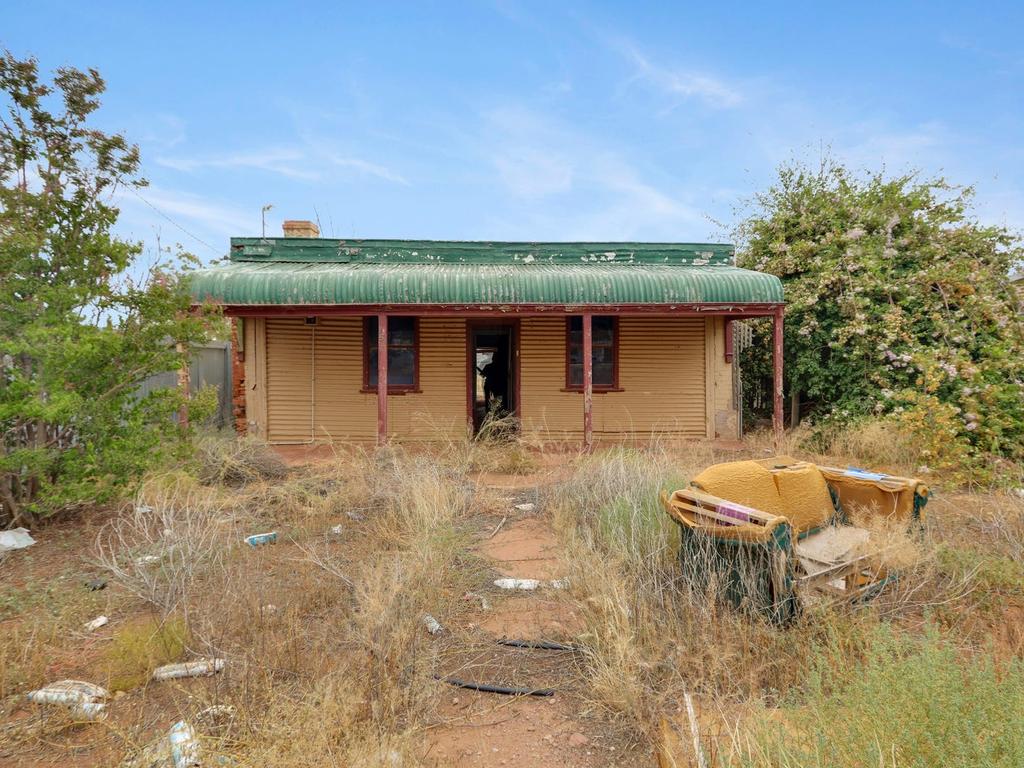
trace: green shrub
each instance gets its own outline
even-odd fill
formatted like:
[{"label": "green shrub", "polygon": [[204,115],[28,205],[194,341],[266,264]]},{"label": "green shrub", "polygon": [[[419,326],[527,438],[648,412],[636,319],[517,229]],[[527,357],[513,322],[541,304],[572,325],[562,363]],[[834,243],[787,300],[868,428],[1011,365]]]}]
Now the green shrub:
[{"label": "green shrub", "polygon": [[129,690],[147,682],[153,670],[162,665],[174,662],[183,656],[189,640],[189,634],[184,618],[172,617],[162,621],[155,617],[146,617],[129,622],[115,632],[106,654],[108,687],[112,691]]},{"label": "green shrub", "polygon": [[787,766],[805,768],[856,768],[950,766],[1019,766],[1024,764],[1024,664],[1018,659],[1000,666],[987,654],[965,657],[933,631],[920,639],[898,636],[884,625],[875,634],[864,659],[854,663],[837,644],[825,648],[814,659],[804,695],[743,747],[740,764],[747,766]]}]

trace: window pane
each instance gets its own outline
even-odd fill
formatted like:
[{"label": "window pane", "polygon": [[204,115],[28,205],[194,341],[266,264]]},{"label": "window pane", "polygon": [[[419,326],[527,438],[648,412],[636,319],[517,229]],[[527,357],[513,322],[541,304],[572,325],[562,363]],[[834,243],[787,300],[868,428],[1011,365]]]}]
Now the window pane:
[{"label": "window pane", "polygon": [[595,366],[602,364],[612,364],[614,361],[614,349],[611,347],[595,347],[593,350],[592,359]]},{"label": "window pane", "polygon": [[614,367],[612,363],[602,363],[593,365],[593,382],[594,386],[603,386],[610,387],[614,385]]},{"label": "window pane", "polygon": [[578,316],[569,316],[569,328],[570,332],[578,332],[582,333],[582,317]]},{"label": "window pane", "polygon": [[389,386],[412,386],[415,382],[415,357],[414,350],[410,348],[390,349],[388,357],[388,380]]},{"label": "window pane", "polygon": [[412,346],[415,340],[414,323],[414,319],[405,317],[394,317],[389,319],[388,327],[389,345],[405,345]]},{"label": "window pane", "polygon": [[569,364],[582,364],[583,360],[583,351],[581,346],[571,346],[569,349]]},{"label": "window pane", "polygon": [[592,332],[593,339],[595,344],[610,344],[614,343],[614,336],[615,322],[614,318],[608,317],[596,317],[593,319]]},{"label": "window pane", "polygon": [[583,368],[582,364],[570,364],[569,369],[569,386],[583,386]]}]

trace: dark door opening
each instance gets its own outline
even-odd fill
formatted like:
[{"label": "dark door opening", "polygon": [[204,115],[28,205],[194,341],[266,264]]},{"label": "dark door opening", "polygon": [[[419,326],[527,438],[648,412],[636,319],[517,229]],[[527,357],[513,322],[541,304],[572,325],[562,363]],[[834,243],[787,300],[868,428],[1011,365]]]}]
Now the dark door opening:
[{"label": "dark door opening", "polygon": [[479,431],[489,413],[496,419],[515,415],[517,402],[513,333],[513,326],[481,327],[471,329],[470,346],[471,384],[470,399],[474,434]]}]

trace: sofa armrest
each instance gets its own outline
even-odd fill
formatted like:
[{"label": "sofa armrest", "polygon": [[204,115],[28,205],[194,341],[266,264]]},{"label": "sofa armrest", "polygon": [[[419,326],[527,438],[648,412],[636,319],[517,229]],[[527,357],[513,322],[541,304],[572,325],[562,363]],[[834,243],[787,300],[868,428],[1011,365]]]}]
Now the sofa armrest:
[{"label": "sofa armrest", "polygon": [[769,528],[786,519],[766,512],[735,503],[694,488],[688,487],[676,491],[670,496],[662,492],[662,502],[668,514],[678,521],[692,527],[728,528],[739,526],[750,526],[758,528]]}]

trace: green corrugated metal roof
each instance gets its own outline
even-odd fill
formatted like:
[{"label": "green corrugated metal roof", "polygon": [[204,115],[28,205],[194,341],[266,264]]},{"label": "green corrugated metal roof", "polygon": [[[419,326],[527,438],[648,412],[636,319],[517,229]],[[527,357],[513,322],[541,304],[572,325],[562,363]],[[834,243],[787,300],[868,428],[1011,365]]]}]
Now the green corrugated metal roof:
[{"label": "green corrugated metal roof", "polygon": [[543,243],[518,242],[377,240],[350,240],[319,238],[231,238],[231,261],[436,264],[579,264],[583,263],[668,264],[698,266],[734,264],[734,246],[726,244],[607,242],[565,242]]},{"label": "green corrugated metal roof", "polygon": [[192,274],[191,292],[198,302],[210,300],[229,305],[298,305],[463,304],[482,305],[505,304],[590,304],[780,303],[783,299],[782,284],[776,276],[727,266],[690,266],[616,262],[558,263],[447,263],[375,263],[363,261],[344,263],[298,263],[294,261],[236,261]]}]

